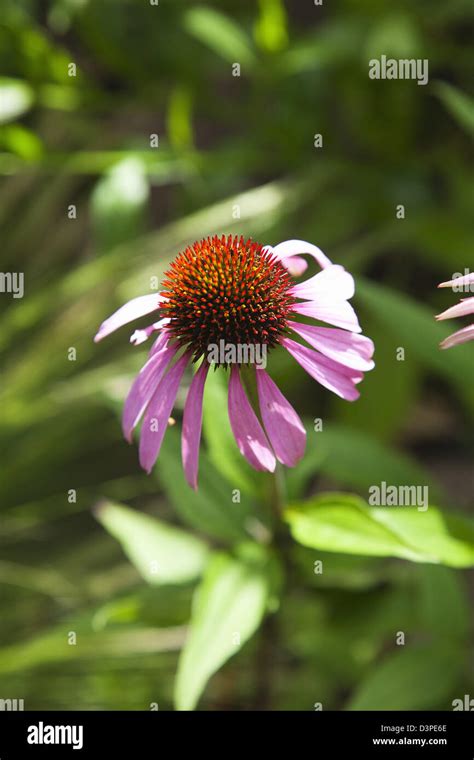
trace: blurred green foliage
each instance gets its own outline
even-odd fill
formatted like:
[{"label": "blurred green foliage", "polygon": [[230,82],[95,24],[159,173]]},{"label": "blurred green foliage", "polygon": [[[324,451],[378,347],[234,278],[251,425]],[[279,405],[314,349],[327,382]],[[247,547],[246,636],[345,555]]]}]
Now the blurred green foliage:
[{"label": "blurred green foliage", "polygon": [[[210,233],[238,232],[270,244],[293,237],[311,240],[357,276],[356,304],[365,333],[376,340],[376,369],[363,381],[361,401],[351,406],[320,388],[283,352],[270,355],[271,374],[307,422],[309,449],[298,469],[286,473],[283,487],[291,505],[310,499],[306,508],[321,510],[321,491],[348,489],[365,499],[372,483],[425,483],[449,525],[473,505],[472,428],[474,356],[470,345],[439,353],[438,344],[452,329],[433,322],[433,315],[452,303],[435,285],[468,267],[473,235],[472,184],[467,160],[474,108],[468,92],[473,66],[469,32],[474,21],[468,0],[433,5],[429,0],[341,0],[321,6],[280,0],[200,2],[161,0],[157,6],[132,0],[3,0],[0,22],[0,176],[1,270],[26,274],[24,299],[1,293],[1,361],[0,698],[24,697],[27,709],[147,709],[194,705],[209,676],[238,651],[211,680],[199,704],[203,709],[339,709],[451,709],[451,700],[472,691],[472,571],[402,561],[400,548],[372,558],[343,553],[306,529],[300,547],[267,511],[270,481],[257,478],[233,447],[221,412],[226,397],[217,375],[207,388],[199,492],[189,490],[180,470],[178,430],[183,393],[153,476],[139,471],[137,450],[122,441],[118,418],[123,398],[146,352],[129,346],[126,329],[98,347],[91,340],[99,323],[126,299],[146,292],[184,245]],[[429,58],[430,82],[425,88],[412,81],[373,81],[368,78],[368,59],[381,55]],[[148,577],[148,587],[115,540],[94,518],[92,508],[105,498],[99,517],[146,577],[149,556],[168,556],[168,576]],[[275,526],[279,551],[276,559],[269,536]],[[241,503],[232,502],[232,488],[241,488]],[[398,632],[406,634],[406,647],[395,646]],[[313,432],[313,419],[323,419],[323,432]],[[405,205],[405,219],[396,219],[396,205]],[[399,347],[405,348],[405,362],[395,359]],[[150,148],[150,135],[158,135],[159,147]],[[151,530],[145,513],[159,519]],[[192,622],[175,680],[191,614]]]}]

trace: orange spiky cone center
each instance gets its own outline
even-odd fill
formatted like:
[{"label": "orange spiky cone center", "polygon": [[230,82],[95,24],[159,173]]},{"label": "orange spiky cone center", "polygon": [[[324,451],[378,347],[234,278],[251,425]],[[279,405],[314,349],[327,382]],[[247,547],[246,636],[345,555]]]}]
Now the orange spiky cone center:
[{"label": "orange spiky cone center", "polygon": [[284,332],[294,299],[289,292],[293,283],[286,270],[271,252],[267,251],[258,243],[235,236],[215,236],[195,243],[177,256],[165,275],[161,295],[166,299],[162,305],[162,316],[170,318],[168,329],[180,345],[191,351],[196,359],[205,354],[210,345],[218,345],[221,340],[228,344],[264,345],[269,349],[275,346]]}]

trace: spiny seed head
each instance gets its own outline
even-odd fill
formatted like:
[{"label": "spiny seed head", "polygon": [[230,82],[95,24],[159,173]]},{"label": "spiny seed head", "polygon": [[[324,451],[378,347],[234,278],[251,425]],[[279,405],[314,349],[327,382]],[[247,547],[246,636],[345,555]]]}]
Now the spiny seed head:
[{"label": "spiny seed head", "polygon": [[265,345],[269,350],[278,343],[279,336],[284,333],[291,306],[296,301],[289,292],[293,283],[286,270],[271,252],[264,250],[261,244],[236,236],[205,238],[194,244],[178,255],[165,275],[161,295],[166,299],[162,305],[162,316],[170,318],[168,329],[181,346],[192,352],[195,360],[207,352],[209,345],[219,345],[222,340],[227,344]]}]

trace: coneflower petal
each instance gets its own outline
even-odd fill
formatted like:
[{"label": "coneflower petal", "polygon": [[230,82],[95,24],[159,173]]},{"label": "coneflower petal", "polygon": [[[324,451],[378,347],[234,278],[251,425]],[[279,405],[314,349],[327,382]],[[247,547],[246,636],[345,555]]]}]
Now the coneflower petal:
[{"label": "coneflower petal", "polygon": [[266,434],[278,460],[287,466],[294,467],[304,454],[306,442],[306,431],[298,415],[273,381],[263,369],[257,369],[256,373],[260,410]]},{"label": "coneflower petal", "polygon": [[[282,258],[275,256],[292,277],[297,277],[303,274],[308,267],[308,262],[302,257],[296,255]],[[262,251],[266,251],[273,254],[274,249],[271,245],[267,245],[262,248]]]},{"label": "coneflower petal", "polygon": [[158,456],[176,398],[183,373],[191,358],[189,354],[185,354],[178,360],[164,376],[158,385],[148,405],[142,426],[140,437],[139,456],[141,465],[149,474]]},{"label": "coneflower petal", "polygon": [[202,424],[203,406],[203,396],[205,383],[210,365],[205,358],[192,380],[188,392],[185,404],[183,417],[181,445],[183,467],[187,481],[193,489],[197,489],[199,454]]},{"label": "coneflower petal", "polygon": [[94,338],[94,342],[98,342],[108,335],[124,325],[134,320],[151,313],[159,308],[162,298],[159,294],[153,293],[135,298],[127,302],[102,323],[97,333]]},{"label": "coneflower petal", "polygon": [[456,317],[463,316],[474,313],[474,297],[464,299],[454,306],[449,308],[440,314],[436,316],[436,320],[441,320],[448,319]]},{"label": "coneflower petal", "polygon": [[273,247],[272,251],[279,260],[285,259],[303,254],[307,254],[312,256],[322,268],[332,265],[331,260],[315,245],[303,240],[295,239],[291,239],[280,243]]},{"label": "coneflower petal", "polygon": [[336,328],[327,328],[288,321],[288,326],[313,347],[326,356],[347,367],[362,371],[369,371],[375,366],[372,358],[374,351],[374,344],[370,339],[362,335]]},{"label": "coneflower petal", "polygon": [[344,300],[335,300],[334,298],[325,296],[319,296],[317,300],[293,304],[291,310],[301,315],[310,317],[336,326],[350,331],[360,333],[361,329],[355,311],[349,302]]},{"label": "coneflower petal", "polygon": [[343,366],[309,348],[303,346],[288,338],[282,338],[281,343],[310,376],[337,395],[349,401],[355,401],[360,395],[355,386],[363,377],[362,373]]},{"label": "coneflower petal", "polygon": [[453,346],[462,344],[471,340],[474,340],[474,323],[459,330],[445,339],[440,343],[440,348],[445,349],[449,348]]},{"label": "coneflower petal", "polygon": [[448,281],[440,283],[437,288],[444,288],[456,286],[457,287],[461,286],[474,284],[474,272],[463,276],[458,277]]},{"label": "coneflower petal", "polygon": [[347,300],[353,297],[355,290],[354,278],[340,265],[330,265],[307,280],[293,286],[291,290],[291,294],[298,298],[309,300],[317,300],[319,296],[328,297],[338,300]]},{"label": "coneflower petal", "polygon": [[122,428],[124,437],[131,443],[133,430],[138,423],[146,408],[164,373],[167,366],[176,352],[178,347],[169,344],[169,336],[165,333],[161,333],[158,339],[159,344],[153,354],[142,368],[132,385],[125,401],[122,418]]},{"label": "coneflower petal", "polygon": [[265,470],[273,472],[276,465],[276,461],[265,434],[251,405],[247,398],[240,379],[238,367],[233,364],[230,377],[229,385],[228,408],[231,427],[239,449],[242,454],[256,470]]}]

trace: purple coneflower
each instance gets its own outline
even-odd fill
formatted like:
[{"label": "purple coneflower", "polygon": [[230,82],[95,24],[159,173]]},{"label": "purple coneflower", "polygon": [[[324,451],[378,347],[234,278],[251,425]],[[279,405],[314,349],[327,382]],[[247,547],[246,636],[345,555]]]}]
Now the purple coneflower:
[{"label": "purple coneflower", "polygon": [[[204,388],[210,365],[209,348],[223,341],[226,345],[264,346],[267,351],[280,344],[319,383],[346,400],[353,401],[359,396],[356,386],[363,378],[363,373],[373,368],[373,342],[362,335],[356,314],[348,301],[354,294],[354,279],[342,266],[334,265],[316,246],[301,240],[284,241],[273,248],[234,236],[216,236],[195,243],[177,256],[167,273],[160,293],[142,296],[129,301],[102,324],[95,338],[96,343],[121,326],[147,314],[156,314],[158,319],[149,327],[133,332],[131,342],[138,345],[158,331],[146,363],[135,380],[126,399],[123,414],[123,434],[131,442],[133,430],[142,418],[139,452],[141,466],[149,473],[157,459],[183,374],[191,362],[202,361],[191,381],[184,408],[182,431],[182,460],[187,482],[197,488],[198,462],[202,423],[202,407]],[[293,467],[303,456],[306,439],[305,429],[298,415],[263,368],[259,367],[254,370],[260,417],[250,402],[242,381],[242,364],[219,361],[213,367],[221,365],[230,370],[228,400],[230,424],[240,451],[255,469],[273,471],[277,461]],[[299,254],[311,254],[322,270],[302,283],[295,284],[292,278],[305,272],[308,263]],[[301,315],[333,325],[329,328],[293,320]],[[302,338],[311,348],[295,340],[296,335]]]},{"label": "purple coneflower", "polygon": [[[474,297],[462,299],[459,303],[436,316],[436,320],[441,320],[474,314]],[[467,342],[474,339],[474,323],[455,332],[440,343],[440,348],[445,349]],[[444,282],[438,285],[439,288],[450,287],[454,290],[464,289],[472,291],[474,283],[474,272],[463,276],[456,277],[450,281]]]}]

